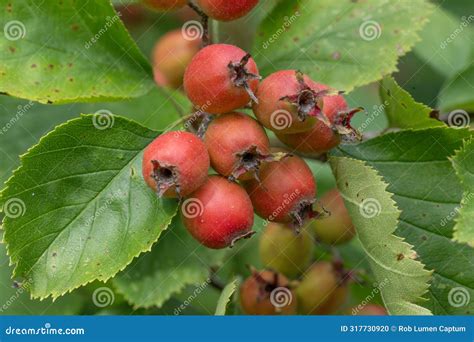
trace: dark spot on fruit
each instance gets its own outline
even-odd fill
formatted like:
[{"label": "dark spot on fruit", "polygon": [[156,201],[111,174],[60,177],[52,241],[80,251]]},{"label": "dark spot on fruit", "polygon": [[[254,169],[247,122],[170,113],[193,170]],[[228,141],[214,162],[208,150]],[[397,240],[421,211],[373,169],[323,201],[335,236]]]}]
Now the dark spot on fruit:
[{"label": "dark spot on fruit", "polygon": [[32,64],[31,67],[31,68],[35,68],[38,66],[36,64]]},{"label": "dark spot on fruit", "polygon": [[71,76],[68,80],[71,82],[75,81],[74,80]]},{"label": "dark spot on fruit", "polygon": [[346,188],[350,185],[349,184],[346,180],[345,184]]},{"label": "dark spot on fruit", "polygon": [[403,260],[405,256],[401,253],[397,255],[397,261],[399,261]]}]

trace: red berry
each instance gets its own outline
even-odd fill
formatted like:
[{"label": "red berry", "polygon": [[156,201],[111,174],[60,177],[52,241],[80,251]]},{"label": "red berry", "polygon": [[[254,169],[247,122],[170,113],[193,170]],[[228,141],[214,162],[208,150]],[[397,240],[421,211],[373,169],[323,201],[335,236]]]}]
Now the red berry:
[{"label": "red berry", "polygon": [[293,278],[304,272],[310,261],[313,254],[314,244],[313,240],[309,232],[305,229],[298,233],[291,227],[283,224],[273,223],[269,223],[260,238],[260,242],[259,249],[261,261],[265,267],[280,272],[289,277]]},{"label": "red berry", "polygon": [[296,289],[296,293],[298,300],[298,309],[301,313],[317,315],[334,313],[338,311],[346,301],[348,294],[348,289],[347,284],[343,282],[339,273],[332,263],[323,261],[314,264],[306,273]]},{"label": "red berry", "polygon": [[233,1],[225,0],[197,0],[197,3],[202,10],[210,17],[217,20],[224,21],[229,21],[237,19],[244,16],[248,13],[258,4],[258,0],[231,0]]},{"label": "red berry", "polygon": [[194,191],[206,181],[210,162],[207,150],[203,142],[193,134],[186,132],[177,131],[163,134],[158,137],[145,149],[142,164],[143,177],[148,185],[157,192],[159,196],[169,197],[183,197],[188,195]]},{"label": "red berry", "polygon": [[254,233],[251,229],[253,225],[254,216],[252,204],[247,194],[239,185],[219,176],[211,176],[204,184],[187,199],[183,202],[182,211],[183,223],[194,238],[202,244],[210,248],[217,249],[233,246],[237,240],[250,237]]},{"label": "red berry", "polygon": [[249,103],[251,99],[251,94],[256,91],[259,82],[258,69],[253,59],[244,51],[236,46],[223,44],[214,44],[206,47],[201,50],[196,54],[187,68],[184,77],[184,88],[188,97],[195,106],[202,111],[214,114],[221,114],[230,112],[243,107]]},{"label": "red berry", "polygon": [[313,215],[312,204],[314,203],[316,194],[316,184],[311,171],[303,159],[295,156],[290,156],[277,162],[267,163],[263,164],[260,170],[260,180],[248,180],[244,185],[251,199],[257,214],[261,217],[270,221],[285,223],[291,222],[298,226],[302,225],[305,219]]},{"label": "red berry", "polygon": [[259,125],[257,121],[245,114],[241,113],[229,113],[218,117],[212,121],[207,130],[204,139],[206,145],[210,156],[212,167],[223,176],[232,176],[236,179],[251,179],[260,166],[261,162],[269,158],[270,154],[270,142],[263,128]]},{"label": "red berry", "polygon": [[[290,147],[299,152],[310,155],[318,155],[324,153],[337,146],[341,142],[340,135],[332,128],[320,120],[316,120],[315,125],[307,131],[293,134],[283,134],[276,132],[277,137],[285,144]],[[330,124],[333,124],[335,118],[338,113],[347,110],[347,103],[341,95],[324,96],[322,109],[323,113],[328,119]],[[325,87],[324,85],[320,85],[321,89]]]},{"label": "red berry", "polygon": [[253,315],[275,315],[279,314],[286,315],[291,315],[296,313],[296,299],[294,293],[289,288],[289,283],[286,277],[278,273],[266,270],[258,272],[254,270],[251,276],[246,279],[241,286],[240,291],[240,302],[243,310],[246,314]]},{"label": "red berry", "polygon": [[165,34],[156,44],[153,51],[153,67],[155,75],[155,79],[160,86],[170,86],[176,88],[180,87],[182,85],[184,74],[186,67],[200,48],[201,40],[199,39],[189,40],[185,38],[180,30],[175,30]]},{"label": "red berry", "polygon": [[273,73],[263,80],[258,87],[257,94],[258,103],[254,103],[253,110],[258,120],[267,128],[281,134],[287,134],[307,131],[313,127],[317,121],[316,117],[321,115],[322,96],[326,93],[327,87],[314,82],[309,77],[294,70],[284,70]]},{"label": "red berry", "polygon": [[356,232],[344,203],[343,199],[338,190],[334,189],[324,194],[320,201],[323,207],[329,211],[331,215],[311,222],[311,226],[315,232],[317,237],[321,242],[335,245],[344,243],[351,240],[355,236]]},{"label": "red berry", "polygon": [[175,10],[185,6],[187,4],[187,0],[142,0],[145,5],[152,9],[159,10],[157,11]]},{"label": "red berry", "polygon": [[352,315],[371,316],[382,316],[387,315],[387,311],[386,310],[383,306],[374,304],[368,304],[366,305],[361,307],[361,308],[357,307],[357,306],[351,309],[350,312]]}]

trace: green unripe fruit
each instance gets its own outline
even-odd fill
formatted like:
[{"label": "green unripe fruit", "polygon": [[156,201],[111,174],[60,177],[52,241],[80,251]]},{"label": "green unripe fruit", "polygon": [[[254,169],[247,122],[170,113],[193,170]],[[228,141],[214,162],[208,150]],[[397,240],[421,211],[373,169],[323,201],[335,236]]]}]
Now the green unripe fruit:
[{"label": "green unripe fruit", "polygon": [[331,262],[318,262],[313,265],[306,273],[296,289],[296,293],[298,301],[298,309],[302,314],[313,315],[332,314],[338,311],[346,301],[348,290],[347,285],[341,281],[341,278]]},{"label": "green unripe fruit", "polygon": [[305,271],[311,259],[314,247],[313,239],[306,229],[301,230],[298,234],[294,229],[284,224],[273,223],[269,223],[262,235],[260,239],[260,255],[263,265],[266,267],[282,273],[290,278],[294,278]]},{"label": "green unripe fruit", "polygon": [[341,244],[349,241],[355,236],[356,232],[341,195],[338,190],[334,189],[325,194],[320,201],[324,208],[330,212],[330,216],[312,221],[310,224],[315,233],[318,240],[324,243],[335,245]]}]

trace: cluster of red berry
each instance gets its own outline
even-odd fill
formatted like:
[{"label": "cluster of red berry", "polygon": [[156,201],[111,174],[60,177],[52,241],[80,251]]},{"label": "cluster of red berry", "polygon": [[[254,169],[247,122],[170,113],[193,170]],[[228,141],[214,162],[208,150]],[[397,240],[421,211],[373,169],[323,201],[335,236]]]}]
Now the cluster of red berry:
[{"label": "cluster of red berry", "polygon": [[[164,61],[168,42],[156,46],[155,55],[160,62],[154,76],[160,75],[158,83],[178,86],[183,83],[186,94],[196,109],[190,120],[192,132],[174,131],[162,134],[146,148],[143,159],[143,175],[146,182],[159,196],[181,199],[181,212],[184,225],[196,240],[207,247],[217,249],[233,246],[236,241],[253,235],[254,212],[266,220],[267,227],[260,240],[261,259],[268,269],[260,272],[252,269],[252,274],[243,284],[240,297],[243,309],[250,314],[295,313],[296,304],[279,306],[276,290],[286,289],[293,296],[289,279],[306,274],[296,288],[296,297],[305,298],[299,309],[303,313],[330,313],[345,300],[350,272],[345,271],[339,263],[319,262],[306,271],[313,252],[313,240],[307,229],[306,221],[321,215],[314,207],[316,192],[316,182],[310,169],[304,160],[280,148],[272,148],[265,129],[273,131],[278,139],[295,153],[314,156],[323,154],[338,145],[344,137],[352,138],[357,135],[350,125],[350,119],[358,109],[350,111],[342,95],[296,70],[286,70],[275,72],[262,81],[256,64],[249,54],[236,46],[223,44],[211,44],[199,50],[196,45],[181,39],[179,65],[188,60],[187,68],[177,67],[167,74],[173,61]],[[311,224],[321,242],[335,244],[351,240],[355,232],[340,195],[337,191],[330,191],[322,201],[333,213],[330,232],[315,220]],[[196,0],[201,12],[217,20],[233,20],[246,14],[257,4],[258,0],[238,1],[220,1]],[[145,0],[149,5],[162,10],[184,6],[185,1]],[[256,118],[235,110],[251,108]],[[211,166],[219,175],[207,175]],[[279,256],[277,251],[280,247],[286,251]],[[167,40],[177,40],[168,36]]]}]

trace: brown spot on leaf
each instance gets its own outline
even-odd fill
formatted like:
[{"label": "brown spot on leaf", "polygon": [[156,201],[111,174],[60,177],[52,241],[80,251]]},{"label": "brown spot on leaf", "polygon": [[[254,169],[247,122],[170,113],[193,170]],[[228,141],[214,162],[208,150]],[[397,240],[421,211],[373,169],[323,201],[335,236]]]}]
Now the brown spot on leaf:
[{"label": "brown spot on leaf", "polygon": [[31,67],[31,68],[35,68],[38,66],[36,64],[32,64]]},{"label": "brown spot on leaf", "polygon": [[397,261],[399,261],[403,260],[405,256],[403,255],[405,254],[399,253],[397,256]]},{"label": "brown spot on leaf", "polygon": [[79,25],[75,24],[74,23],[71,27],[72,30],[74,31],[78,31],[79,29]]},{"label": "brown spot on leaf", "polygon": [[11,53],[15,53],[16,52],[16,48],[14,47],[9,47],[9,51],[10,49]]}]

